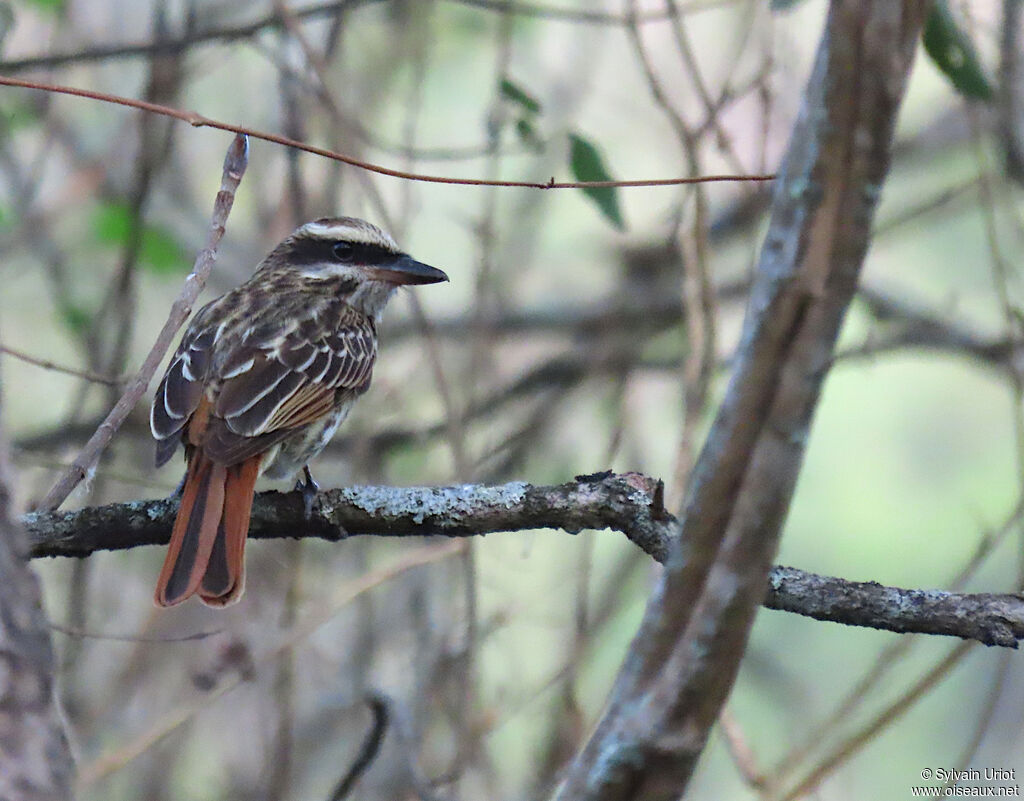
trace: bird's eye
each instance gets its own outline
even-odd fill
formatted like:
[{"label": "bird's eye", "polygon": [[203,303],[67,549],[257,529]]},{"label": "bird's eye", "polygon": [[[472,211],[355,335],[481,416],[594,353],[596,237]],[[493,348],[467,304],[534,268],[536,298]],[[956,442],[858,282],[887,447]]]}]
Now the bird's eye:
[{"label": "bird's eye", "polygon": [[332,250],[334,255],[338,260],[343,261],[349,260],[353,256],[354,248],[351,243],[342,241],[334,243]]}]

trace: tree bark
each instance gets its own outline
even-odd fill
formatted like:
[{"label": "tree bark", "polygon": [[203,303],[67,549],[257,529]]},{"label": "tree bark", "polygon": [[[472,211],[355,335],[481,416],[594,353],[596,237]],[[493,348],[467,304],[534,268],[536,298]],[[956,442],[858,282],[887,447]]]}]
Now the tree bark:
[{"label": "tree bark", "polygon": [[11,513],[11,501],[6,441],[0,428],[0,798],[4,801],[67,801],[72,798],[73,762],[56,707],[54,695],[54,659],[47,621],[42,608],[39,584],[27,561],[29,549],[26,534]]},{"label": "tree bark", "polygon": [[[663,509],[661,482],[639,474],[598,473],[557,486],[535,486],[519,482],[497,486],[476,485],[406,488],[375,486],[322,490],[307,520],[300,493],[265,492],[255,496],[249,538],[316,538],[335,541],[358,535],[409,537],[434,535],[462,537],[540,529],[559,529],[574,533],[584,529],[618,531],[658,562],[666,562],[680,523]],[[905,589],[818,575],[790,567],[773,567],[763,602],[766,607],[831,622],[898,632],[953,636],[1014,649],[1024,636],[1024,598],[1010,594],[963,594],[932,590]],[[25,514],[32,557],[85,557],[98,550],[112,550],[167,543],[179,502],[174,498],[111,504],[73,512],[55,511]]]},{"label": "tree bark", "polygon": [[570,767],[556,798],[560,801],[675,801],[684,791],[735,677],[758,605],[762,598],[807,442],[811,420],[845,312],[853,296],[870,237],[874,211],[887,170],[896,116],[928,5],[922,0],[834,0],[788,151],[774,190],[771,221],[761,255],[734,370],[725,398],[695,468],[680,537],[674,545],[594,734]]}]

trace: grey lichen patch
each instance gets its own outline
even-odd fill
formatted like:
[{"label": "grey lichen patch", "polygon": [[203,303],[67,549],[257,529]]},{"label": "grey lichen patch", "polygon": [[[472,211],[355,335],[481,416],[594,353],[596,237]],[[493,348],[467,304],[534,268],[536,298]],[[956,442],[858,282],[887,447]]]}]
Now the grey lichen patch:
[{"label": "grey lichen patch", "polygon": [[402,489],[389,487],[351,487],[341,490],[341,495],[344,500],[372,516],[398,516],[404,514],[404,509],[410,498],[410,494],[421,490]]},{"label": "grey lichen patch", "polygon": [[132,513],[142,512],[151,520],[157,520],[166,517],[168,513],[168,504],[166,501],[156,502],[143,501],[141,502],[133,502],[130,506]]},{"label": "grey lichen patch", "polygon": [[652,497],[649,493],[641,489],[634,489],[627,497],[630,503],[640,508],[648,508],[652,501]]},{"label": "grey lichen patch", "polygon": [[406,488],[366,487],[346,489],[342,495],[345,499],[371,516],[399,519],[408,518],[418,525],[429,519],[437,520],[443,525],[458,525],[463,517],[496,508],[513,509],[522,504],[529,486],[523,482],[514,482],[501,486],[458,485],[453,487],[431,488]]}]

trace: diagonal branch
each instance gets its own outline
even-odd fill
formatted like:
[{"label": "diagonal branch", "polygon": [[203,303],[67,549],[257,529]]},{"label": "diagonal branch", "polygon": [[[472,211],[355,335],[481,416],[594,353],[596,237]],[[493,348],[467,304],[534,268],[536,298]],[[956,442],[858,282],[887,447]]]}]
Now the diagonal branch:
[{"label": "diagonal branch", "polygon": [[731,381],[695,469],[678,547],[673,548],[593,736],[571,765],[556,798],[560,801],[669,801],[683,794],[737,673],[757,606],[761,602],[809,436],[811,421],[845,313],[853,297],[870,238],[874,211],[888,168],[896,116],[928,6],[924,0],[833,0],[802,106],[775,189],[771,220],[760,257]]},{"label": "diagonal branch", "polygon": [[144,394],[155,372],[171,344],[175,334],[186,319],[202,290],[216,260],[217,248],[225,230],[226,221],[234,201],[234,196],[246,168],[248,159],[248,141],[244,135],[236,135],[226,153],[220,189],[216,197],[206,246],[199,253],[183,288],[147,357],[119,400],[93,434],[71,466],[65,471],[39,504],[41,508],[57,508],[85,477],[109,442]]},{"label": "diagonal branch", "polygon": [[[620,531],[657,562],[666,562],[679,522],[663,510],[661,483],[642,475],[600,473],[557,486],[535,486],[519,482],[498,486],[469,485],[428,488],[361,487],[328,490],[320,493],[309,521],[305,519],[303,501],[298,493],[261,492],[254,502],[250,538],[318,538],[336,541],[351,535],[464,537],[547,528],[577,532],[588,528]],[[936,590],[909,590],[822,576],[787,567],[774,567],[763,605],[821,620],[898,632],[946,635],[1012,648],[1024,637],[1024,599],[1016,595],[950,593]],[[22,521],[29,534],[33,557],[83,557],[100,550],[114,550],[167,542],[179,502],[175,498],[114,504],[72,512],[52,511],[26,514]]]}]

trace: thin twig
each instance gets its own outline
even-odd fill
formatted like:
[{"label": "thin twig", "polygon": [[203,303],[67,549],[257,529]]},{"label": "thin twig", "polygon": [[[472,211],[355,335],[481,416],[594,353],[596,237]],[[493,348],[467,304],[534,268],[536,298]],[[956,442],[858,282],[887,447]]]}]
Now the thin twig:
[{"label": "thin twig", "polygon": [[67,367],[48,360],[38,358],[0,343],[0,352],[24,362],[44,369],[62,373],[93,382],[116,387],[122,386],[128,380],[126,376],[117,377],[105,375],[91,371]]},{"label": "thin twig", "polygon": [[229,147],[225,158],[220,189],[216,197],[207,244],[198,255],[181,293],[172,306],[169,316],[142,366],[123,395],[93,435],[70,467],[55,484],[39,504],[40,508],[49,509],[58,507],[88,473],[105,447],[146,391],[150,381],[171,343],[174,336],[187,317],[203,288],[215,261],[217,248],[224,233],[227,218],[233,204],[235,193],[247,166],[248,156],[248,143],[245,136],[237,135]]},{"label": "thin twig", "polygon": [[[180,53],[192,47],[210,42],[230,42],[250,39],[263,30],[281,27],[283,23],[278,13],[272,12],[249,23],[194,32],[180,38],[149,42],[104,44],[64,53],[48,53],[0,62],[0,70],[8,73],[123,58],[128,58],[167,53]],[[510,2],[506,0],[448,0],[449,3],[505,14],[573,23],[620,26],[627,23],[622,15],[599,11],[556,7],[524,2]],[[383,1],[379,0],[333,0],[296,9],[291,14],[302,20],[333,15],[344,10]],[[736,0],[693,0],[676,12],[685,14],[706,11],[734,4]],[[663,11],[651,11],[637,20],[644,23],[664,21],[668,15]]]},{"label": "thin twig", "polygon": [[930,690],[946,677],[951,670],[958,665],[971,649],[973,642],[962,642],[954,647],[928,671],[906,692],[860,729],[847,739],[787,792],[779,797],[777,801],[795,801],[808,795],[837,767],[847,761],[882,730],[906,713]]},{"label": "thin twig", "polygon": [[378,754],[388,727],[389,719],[389,709],[385,698],[378,694],[369,694],[365,700],[373,716],[371,727],[363,741],[355,759],[335,788],[330,797],[330,801],[342,801],[347,798],[357,782],[364,774]]},{"label": "thin twig", "polygon": [[[391,564],[344,584],[314,605],[314,609],[292,630],[286,633],[279,643],[253,660],[252,669],[258,670],[277,659],[282,652],[293,648],[306,640],[347,605],[370,590],[414,568],[447,558],[457,551],[458,542],[428,545],[410,552]],[[251,672],[240,672],[220,683],[214,690],[204,693],[191,704],[183,704],[163,717],[144,732],[79,769],[77,787],[82,790],[104,779],[150,749],[160,741],[207,709],[219,699],[245,682]]]},{"label": "thin twig", "polygon": [[155,644],[191,642],[202,640],[225,633],[225,629],[218,629],[177,636],[147,636],[135,634],[114,634],[102,632],[97,632],[64,626],[50,622],[48,628],[65,636],[76,639]]},{"label": "thin twig", "polygon": [[541,189],[563,189],[672,186],[707,183],[744,181],[761,182],[774,180],[775,174],[753,175],[715,175],[661,179],[642,179],[615,181],[560,182],[552,178],[545,182],[505,181],[427,175],[392,169],[356,159],[340,153],[253,128],[219,121],[194,112],[111,94],[61,85],[19,79],[0,75],[0,84],[86,98],[133,108],[183,121],[197,128],[207,127],[230,132],[294,148],[365,170],[401,179],[452,185],[492,186]]}]

